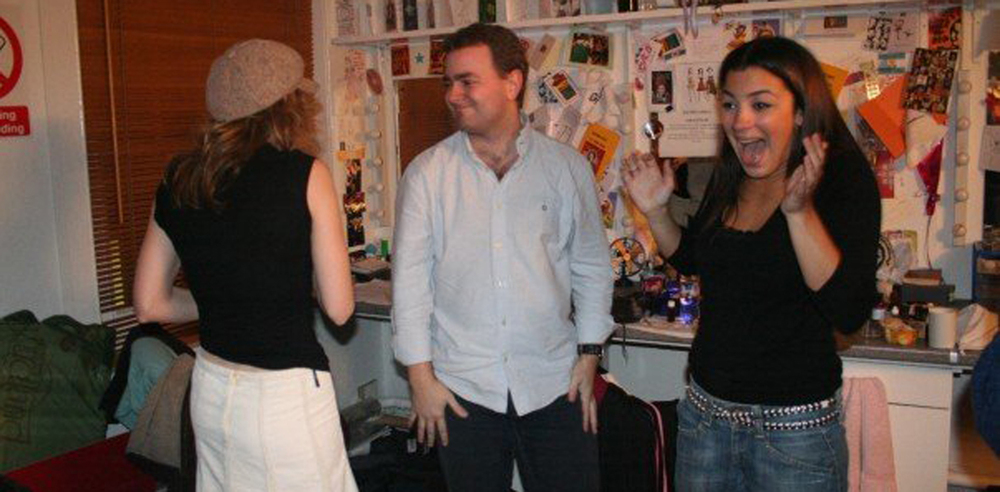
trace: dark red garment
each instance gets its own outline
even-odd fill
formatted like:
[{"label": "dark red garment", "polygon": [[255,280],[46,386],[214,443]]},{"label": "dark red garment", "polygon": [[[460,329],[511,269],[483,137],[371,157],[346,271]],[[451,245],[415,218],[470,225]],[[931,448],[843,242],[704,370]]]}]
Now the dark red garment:
[{"label": "dark red garment", "polygon": [[156,483],[152,478],[141,471],[126,459],[125,450],[130,434],[126,433],[64,454],[47,459],[7,473],[6,477],[33,491],[42,492],[75,492],[79,491],[98,492],[151,492],[156,490]]}]

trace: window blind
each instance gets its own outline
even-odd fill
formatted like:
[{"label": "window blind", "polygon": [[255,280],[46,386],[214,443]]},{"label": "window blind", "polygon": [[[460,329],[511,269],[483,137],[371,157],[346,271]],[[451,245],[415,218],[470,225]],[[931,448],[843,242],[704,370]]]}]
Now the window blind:
[{"label": "window blind", "polygon": [[[277,39],[302,53],[312,74],[311,0],[171,0],[77,0],[77,8],[87,154],[99,292],[102,321],[117,330],[119,347],[130,328],[136,325],[131,293],[137,256],[147,225],[155,192],[170,157],[193,147],[197,130],[205,120],[204,81],[212,61],[230,45],[247,38]],[[166,327],[189,343],[198,337],[195,323]]]}]

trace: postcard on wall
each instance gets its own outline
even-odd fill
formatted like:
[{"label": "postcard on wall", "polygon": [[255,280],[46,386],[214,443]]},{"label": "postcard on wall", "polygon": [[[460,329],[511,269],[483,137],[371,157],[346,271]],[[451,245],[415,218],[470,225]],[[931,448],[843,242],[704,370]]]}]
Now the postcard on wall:
[{"label": "postcard on wall", "polygon": [[353,36],[358,34],[359,25],[357,12],[354,4],[352,0],[336,0],[335,5],[337,32],[337,36]]},{"label": "postcard on wall", "polygon": [[954,7],[943,11],[931,12],[928,16],[928,49],[960,49],[961,27],[961,20],[962,14],[961,7]]},{"label": "postcard on wall", "polygon": [[750,40],[749,38],[750,30],[746,21],[735,19],[726,22],[724,25],[724,30],[726,38],[726,49],[731,50],[737,48]]},{"label": "postcard on wall", "polygon": [[594,68],[611,69],[612,46],[611,35],[605,32],[587,31],[572,31],[564,48],[563,58],[564,64]]},{"label": "postcard on wall", "polygon": [[535,91],[535,95],[539,104],[543,105],[550,104],[558,104],[560,101],[551,88],[550,88],[547,80],[550,74],[545,74],[545,75],[537,78],[534,83]]},{"label": "postcard on wall", "polygon": [[882,13],[869,17],[865,40],[863,46],[870,51],[910,51],[917,46],[919,30],[919,15],[915,13],[903,13],[890,14]]},{"label": "postcard on wall", "polygon": [[533,70],[540,70],[556,43],[556,39],[552,36],[546,33],[539,41],[533,43],[527,53],[527,57],[529,65]]},{"label": "postcard on wall", "polygon": [[856,16],[840,15],[832,15],[828,16],[809,17],[805,19],[800,28],[801,35],[808,36],[850,37],[864,30],[866,26],[866,20]]},{"label": "postcard on wall", "polygon": [[391,47],[391,67],[393,76],[404,76],[410,74],[410,54],[409,45],[405,42],[397,44],[393,44]]},{"label": "postcard on wall", "polygon": [[986,124],[992,126],[1000,126],[1000,51],[993,51],[988,54],[987,80],[986,87]]},{"label": "postcard on wall", "polygon": [[887,87],[876,97],[858,106],[857,112],[871,128],[895,159],[905,154],[905,136],[904,129],[906,113],[901,104],[903,89],[906,85],[906,76],[896,77],[894,82]]},{"label": "postcard on wall", "polygon": [[875,174],[881,198],[889,199],[894,198],[894,183],[895,173],[893,169],[893,160],[892,155],[879,138],[863,118],[856,113],[857,143],[867,158]]},{"label": "postcard on wall", "polygon": [[580,0],[538,0],[543,4],[548,4],[549,12],[551,17],[568,17],[579,16],[581,13]]},{"label": "postcard on wall", "polygon": [[347,220],[347,238],[349,247],[361,245],[364,241],[363,214],[366,209],[365,193],[361,191],[362,175],[362,165],[359,159],[345,160],[345,174],[346,178],[344,199],[344,209]]},{"label": "postcard on wall", "polygon": [[649,42],[652,49],[652,54],[657,62],[664,63],[674,58],[685,54],[686,52],[684,45],[683,37],[677,29],[671,29],[670,31],[653,37]]},{"label": "postcard on wall", "polygon": [[663,125],[663,133],[659,140],[660,157],[700,157],[716,155],[719,138],[719,126],[716,108],[716,95],[718,91],[715,74],[719,63],[707,62],[703,63],[677,64],[672,66],[673,92],[673,102],[674,110],[660,115],[659,118]]},{"label": "postcard on wall", "polygon": [[477,0],[450,0],[450,4],[452,9],[452,15],[453,25],[458,26],[464,26],[478,21],[478,4]]},{"label": "postcard on wall", "polygon": [[621,137],[615,131],[598,124],[589,124],[580,142],[578,150],[585,157],[592,168],[596,182],[601,182],[610,164],[614,157]]},{"label": "postcard on wall", "polygon": [[419,16],[417,4],[417,0],[402,0],[402,8],[403,30],[406,31],[417,30],[419,27]]},{"label": "postcard on wall", "polygon": [[[437,27],[449,27],[454,25],[452,18],[452,10],[451,1],[447,0],[428,0],[431,5],[427,8],[433,9],[433,15],[429,15],[429,18],[433,19],[433,24]],[[455,2],[460,0],[451,0]]]},{"label": "postcard on wall", "polygon": [[650,72],[650,82],[649,101],[650,109],[654,111],[659,111],[670,112],[674,110],[674,84],[673,71],[669,70],[654,70]]},{"label": "postcard on wall", "polygon": [[984,126],[981,144],[980,162],[982,168],[994,171],[1000,171],[1000,51],[988,53],[988,59],[986,95],[986,122]]},{"label": "postcard on wall", "polygon": [[777,18],[768,18],[766,19],[754,19],[751,23],[753,40],[754,39],[765,37],[775,37],[781,35],[781,19]]},{"label": "postcard on wall", "polygon": [[410,58],[409,63],[410,71],[409,75],[418,77],[428,75],[431,61],[430,48],[430,44],[425,42],[415,42],[409,45]]},{"label": "postcard on wall", "polygon": [[384,0],[384,20],[385,32],[394,32],[399,30],[399,14],[396,0]]},{"label": "postcard on wall", "polygon": [[430,42],[430,64],[428,68],[428,74],[440,75],[445,73],[444,58],[445,58],[444,45],[444,39],[439,37],[433,37]]},{"label": "postcard on wall", "polygon": [[885,75],[899,75],[907,72],[909,64],[909,54],[904,52],[896,52],[892,53],[880,53],[878,56],[878,73]]},{"label": "postcard on wall", "polygon": [[570,105],[577,99],[580,93],[577,85],[566,71],[561,70],[548,74],[544,79],[546,85],[550,92],[564,105]]},{"label": "postcard on wall", "polygon": [[528,117],[532,128],[562,143],[569,144],[576,133],[582,119],[581,113],[573,107],[564,107],[556,105],[542,105],[535,109]]},{"label": "postcard on wall", "polygon": [[[711,60],[720,61],[730,49],[728,45],[734,41],[737,35],[735,23],[723,23],[717,24],[703,24],[699,26],[698,34],[695,38],[692,33],[685,34],[684,41],[688,56],[694,60]],[[731,27],[727,31],[727,24]]]},{"label": "postcard on wall", "polygon": [[941,114],[946,113],[955,71],[958,59],[958,50],[930,50],[918,48],[915,52],[906,90],[903,106],[909,109]]}]

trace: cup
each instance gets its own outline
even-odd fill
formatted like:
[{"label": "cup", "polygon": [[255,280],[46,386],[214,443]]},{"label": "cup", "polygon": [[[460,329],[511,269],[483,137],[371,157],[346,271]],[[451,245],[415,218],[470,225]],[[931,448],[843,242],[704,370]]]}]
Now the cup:
[{"label": "cup", "polygon": [[927,334],[929,346],[933,348],[938,348],[949,349],[953,348],[956,342],[957,330],[957,310],[947,307],[931,307],[928,313]]}]

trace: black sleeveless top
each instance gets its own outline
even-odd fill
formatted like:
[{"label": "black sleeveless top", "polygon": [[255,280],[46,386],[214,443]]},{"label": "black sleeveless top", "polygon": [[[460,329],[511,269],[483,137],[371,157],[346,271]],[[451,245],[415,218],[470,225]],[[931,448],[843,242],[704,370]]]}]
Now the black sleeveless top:
[{"label": "black sleeveless top", "polygon": [[201,344],[209,352],[230,361],[267,369],[306,368],[329,371],[328,361],[314,333],[313,267],[311,253],[311,218],[305,194],[314,157],[297,151],[281,151],[266,145],[242,167],[237,178],[226,186],[219,197],[225,205],[222,211],[179,209],[172,204],[168,179],[161,184],[156,195],[155,220],[171,240],[178,255],[199,311]]}]

